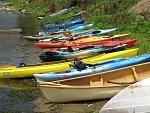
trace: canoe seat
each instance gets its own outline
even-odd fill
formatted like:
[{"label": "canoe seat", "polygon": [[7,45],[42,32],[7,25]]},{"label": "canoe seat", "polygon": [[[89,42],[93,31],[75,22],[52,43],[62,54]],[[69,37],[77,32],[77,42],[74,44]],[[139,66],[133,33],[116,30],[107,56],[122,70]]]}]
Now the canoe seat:
[{"label": "canoe seat", "polygon": [[91,76],[90,79],[90,86],[93,86],[91,87],[96,86],[94,87],[99,86],[103,86],[104,85],[104,81],[102,77],[98,76]]}]

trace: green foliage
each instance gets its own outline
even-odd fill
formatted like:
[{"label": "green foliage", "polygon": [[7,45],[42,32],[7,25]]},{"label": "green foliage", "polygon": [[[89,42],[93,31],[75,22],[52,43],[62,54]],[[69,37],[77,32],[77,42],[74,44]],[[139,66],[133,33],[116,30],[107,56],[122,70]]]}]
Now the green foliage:
[{"label": "green foliage", "polygon": [[16,0],[8,0],[13,6],[19,10],[27,7],[25,1],[23,0],[18,0],[20,1]]},{"label": "green foliage", "polygon": [[117,5],[119,12],[124,12],[129,10],[129,8],[130,8],[140,0],[114,0],[115,5]]},{"label": "green foliage", "polygon": [[37,6],[33,6],[31,9],[32,14],[42,15],[47,9],[46,8],[42,8]]},{"label": "green foliage", "polygon": [[60,16],[52,17],[47,16],[43,19],[39,20],[36,21],[41,24],[52,23],[61,22],[72,19],[70,17],[79,12],[83,10],[86,11],[82,16],[87,22],[91,22],[94,23],[93,30],[94,28],[101,29],[112,28],[117,27],[118,29],[116,33],[120,33],[118,34],[125,33],[131,33],[131,35],[129,38],[135,37],[139,40],[138,41],[137,47],[141,48],[140,50],[140,54],[144,53],[149,52],[150,44],[150,39],[149,41],[150,33],[150,22],[146,21],[144,17],[143,16],[130,14],[128,12],[132,6],[136,4],[139,0],[85,0],[57,0],[7,0],[14,6],[19,10],[26,9],[34,14],[40,15],[45,14],[43,15],[48,15],[61,10],[65,8],[70,8],[68,7],[76,6],[76,9],[68,13],[59,15]]}]

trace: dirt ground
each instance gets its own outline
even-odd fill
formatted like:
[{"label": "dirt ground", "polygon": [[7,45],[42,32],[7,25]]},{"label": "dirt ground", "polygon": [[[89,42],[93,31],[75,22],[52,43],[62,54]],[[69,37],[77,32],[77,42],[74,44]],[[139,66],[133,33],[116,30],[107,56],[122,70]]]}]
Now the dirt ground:
[{"label": "dirt ground", "polygon": [[150,0],[141,0],[128,12],[132,13],[139,14],[143,16],[148,20],[150,20]]}]

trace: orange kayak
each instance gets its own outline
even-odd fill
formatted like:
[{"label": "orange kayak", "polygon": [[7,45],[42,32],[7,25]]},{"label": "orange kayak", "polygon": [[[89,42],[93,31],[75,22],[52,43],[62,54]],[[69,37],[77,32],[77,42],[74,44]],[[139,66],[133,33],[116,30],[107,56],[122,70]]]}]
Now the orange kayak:
[{"label": "orange kayak", "polygon": [[130,34],[123,34],[119,35],[107,36],[92,36],[88,37],[75,40],[71,41],[55,41],[51,42],[53,41],[49,42],[43,42],[35,43],[35,47],[36,46],[40,48],[44,48],[42,49],[47,48],[56,48],[70,46],[80,44],[87,44],[93,42],[97,42],[101,41],[112,40],[118,38],[122,38],[129,35]]},{"label": "orange kayak", "polygon": [[57,42],[43,42],[35,43],[35,46],[43,49],[46,48],[57,48],[69,46],[72,46],[72,42],[66,41],[59,41]]}]

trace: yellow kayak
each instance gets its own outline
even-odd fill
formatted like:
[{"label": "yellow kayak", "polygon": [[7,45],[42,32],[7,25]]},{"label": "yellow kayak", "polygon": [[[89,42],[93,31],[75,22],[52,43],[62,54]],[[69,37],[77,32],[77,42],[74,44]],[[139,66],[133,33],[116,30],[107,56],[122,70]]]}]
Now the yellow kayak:
[{"label": "yellow kayak", "polygon": [[110,40],[118,38],[123,38],[129,35],[129,33],[127,34],[121,34],[110,36],[91,36],[78,39],[77,39],[73,41],[72,42],[80,44],[92,42],[102,41],[106,40],[104,41],[109,40]]},{"label": "yellow kayak", "polygon": [[[4,68],[5,67],[0,68],[0,78],[18,78],[33,77],[33,74],[39,73],[52,72],[57,71],[66,70],[70,68],[69,65],[73,62],[62,62],[64,63],[48,64],[30,65],[22,67],[16,67],[12,66]],[[103,54],[92,57],[81,60],[86,63],[94,63],[102,61],[111,59],[115,58],[124,57],[128,57],[137,55],[138,51],[138,48],[134,49],[132,49],[116,52],[105,54]]]}]

